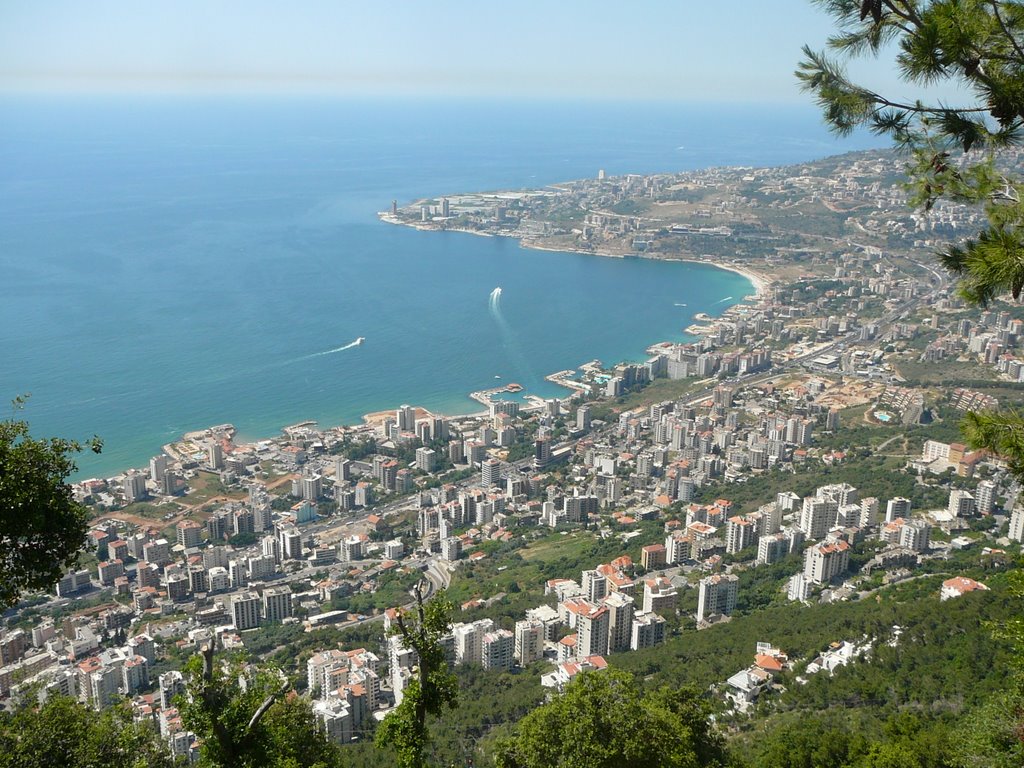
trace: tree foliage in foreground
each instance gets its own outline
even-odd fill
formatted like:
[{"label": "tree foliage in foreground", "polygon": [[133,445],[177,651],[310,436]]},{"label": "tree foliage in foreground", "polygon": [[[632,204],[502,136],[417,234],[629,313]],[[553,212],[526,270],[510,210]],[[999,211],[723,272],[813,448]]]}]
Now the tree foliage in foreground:
[{"label": "tree foliage in foreground", "polygon": [[420,768],[425,765],[424,752],[430,740],[427,724],[428,715],[436,717],[447,707],[456,707],[458,702],[458,681],[448,666],[445,649],[440,638],[451,630],[454,607],[442,591],[424,603],[420,584],[415,587],[415,613],[402,610],[397,614],[395,634],[401,637],[405,647],[415,651],[418,661],[414,676],[404,690],[402,703],[385,717],[374,736],[377,747],[393,749],[399,768]]},{"label": "tree foliage in foreground", "polygon": [[498,742],[495,748],[496,765],[500,768],[553,768],[583,766],[590,768],[697,768],[726,765],[723,741],[708,723],[709,709],[692,689],[660,689],[645,693],[640,682],[627,673],[615,670],[581,674],[549,703],[534,710],[517,724],[511,736]]},{"label": "tree foliage in foreground", "polygon": [[[995,634],[1013,644],[1014,652],[1012,659],[1012,672],[1003,691],[989,698],[983,705],[964,720],[959,731],[958,766],[985,768],[1007,768],[1024,765],[1024,620],[1019,612],[1015,617],[997,624]],[[1020,603],[1024,598],[1024,572],[1018,568],[1008,575],[1011,595]]]},{"label": "tree foliage in foreground", "polygon": [[23,768],[169,768],[174,765],[167,746],[150,724],[133,723],[131,713],[127,706],[112,707],[99,714],[68,697],[52,696],[41,706],[25,706],[11,713],[0,713],[0,766]]},{"label": "tree foliage in foreground", "polygon": [[186,663],[187,689],[178,704],[183,724],[202,740],[200,765],[219,768],[335,768],[342,765],[339,748],[328,741],[319,730],[309,700],[295,695],[287,679],[273,671],[244,665],[238,658],[230,661],[215,659],[212,648],[207,647]]},{"label": "tree foliage in foreground", "polygon": [[[12,606],[27,592],[51,590],[66,569],[74,563],[87,535],[88,510],[73,499],[71,489],[66,480],[77,469],[72,456],[83,449],[76,441],[59,438],[36,439],[31,436],[27,422],[9,419],[0,422],[0,608]],[[95,438],[89,443],[93,451],[99,452],[102,444]],[[14,401],[14,408],[20,408],[26,398],[20,397]]]},{"label": "tree foliage in foreground", "polygon": [[[1007,293],[1018,301],[1024,291],[1024,183],[998,167],[995,154],[1000,148],[1020,146],[1024,138],[1024,4],[1003,0],[813,0],[835,19],[837,30],[828,40],[826,53],[806,47],[797,74],[805,90],[813,94],[832,128],[843,135],[860,126],[889,137],[912,158],[908,168],[913,204],[926,210],[942,199],[981,208],[987,221],[978,234],[950,244],[940,255],[941,265],[958,279],[960,296],[980,307]],[[1024,416],[1014,411],[969,413],[962,426],[968,443],[974,448],[991,450],[1007,459],[1015,476],[1024,479]],[[895,65],[903,80],[919,92],[918,99],[896,99],[852,81],[842,63],[858,56],[875,55],[895,49]],[[928,98],[929,86],[955,86],[967,94],[963,104],[949,105]]]}]

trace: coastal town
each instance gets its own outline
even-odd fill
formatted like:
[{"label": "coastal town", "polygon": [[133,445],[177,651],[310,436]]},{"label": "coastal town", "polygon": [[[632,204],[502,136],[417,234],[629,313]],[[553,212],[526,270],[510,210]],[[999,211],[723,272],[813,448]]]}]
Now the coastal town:
[{"label": "coastal town", "polygon": [[[380,214],[388,223],[516,238],[528,247],[618,257],[700,261],[746,274],[756,290],[717,316],[693,316],[684,342],[651,339],[644,362],[586,361],[547,377],[566,391],[561,398],[539,398],[511,383],[472,395],[483,411],[443,416],[410,404],[366,416],[362,425],[294,424],[270,439],[243,443],[229,423],[188,433],[140,468],[75,484],[76,498],[94,510],[88,551],[49,595],[35,595],[5,614],[0,636],[0,705],[60,692],[99,710],[127,700],[136,719],[153,721],[174,755],[195,759],[196,737],[183,727],[174,698],[184,691],[183,663],[207,645],[284,665],[332,742],[357,743],[400,701],[419,660],[391,629],[419,584],[427,597],[443,590],[456,604],[456,620],[445,640],[451,665],[534,679],[549,696],[584,671],[598,671],[718,632],[770,605],[812,609],[871,600],[925,582],[935,603],[983,597],[1022,548],[1024,519],[1018,488],[1001,458],[966,446],[956,426],[962,413],[1024,403],[1024,310],[998,301],[983,312],[967,311],[932,256],[941,238],[978,227],[976,212],[942,201],[927,216],[909,211],[896,155],[871,151],[783,169],[721,168],[678,174],[593,178],[538,190],[456,195],[421,201]],[[866,633],[836,634],[814,648],[793,649],[772,635],[747,638],[743,667],[730,668],[707,686],[725,715],[738,721],[795,687],[816,684],[845,666],[905,643],[907,628],[895,623]]]}]

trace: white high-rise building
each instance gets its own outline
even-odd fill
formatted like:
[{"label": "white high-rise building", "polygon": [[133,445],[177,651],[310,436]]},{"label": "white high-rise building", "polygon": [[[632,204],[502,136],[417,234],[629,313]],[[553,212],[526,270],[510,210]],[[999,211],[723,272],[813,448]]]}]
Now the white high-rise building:
[{"label": "white high-rise building", "polygon": [[335,481],[336,485],[342,484],[351,479],[351,470],[352,462],[345,457],[338,457],[335,461]]},{"label": "white high-rise building", "polygon": [[232,588],[237,589],[248,585],[248,572],[244,560],[238,560],[230,560],[228,570]]},{"label": "white high-rise building", "polygon": [[490,488],[499,484],[500,480],[501,462],[493,458],[488,458],[481,462],[481,483],[484,488]]},{"label": "white high-rise building", "polygon": [[421,447],[416,450],[416,465],[417,469],[427,472],[432,472],[436,466],[436,452],[432,449],[425,447]]},{"label": "white high-rise building", "polygon": [[916,552],[925,552],[929,548],[930,540],[930,528],[926,521],[919,519],[912,519],[904,522],[900,527],[899,534],[899,546],[910,549]]},{"label": "white high-rise building", "polygon": [[279,530],[279,538],[281,558],[285,560],[294,559],[301,559],[302,555],[302,539],[300,531],[295,526],[288,526]]},{"label": "white high-rise building", "polygon": [[300,495],[302,499],[314,502],[318,500],[323,494],[322,477],[318,474],[312,474],[301,478],[299,485]]},{"label": "white high-rise building", "polygon": [[245,630],[260,626],[260,598],[252,592],[242,592],[233,596],[231,600],[231,613],[233,625],[237,630]]},{"label": "white high-rise building", "polygon": [[698,622],[704,621],[708,617],[712,615],[730,615],[735,608],[738,592],[738,576],[731,574],[717,574],[701,579],[699,585],[698,604],[696,617]]},{"label": "white high-rise building", "polygon": [[584,570],[582,574],[581,582],[584,596],[590,601],[594,603],[600,602],[608,593],[608,584],[607,577],[599,571],[595,570]]},{"label": "white high-rise building", "polygon": [[129,470],[125,477],[123,485],[125,499],[129,503],[133,503],[142,499],[146,498],[147,494],[145,476],[133,470]]},{"label": "white high-rise building", "polygon": [[1016,506],[1010,516],[1009,533],[1008,535],[1011,540],[1019,542],[1024,542],[1024,507]]},{"label": "white high-rise building", "polygon": [[758,532],[758,536],[771,535],[780,531],[782,522],[782,511],[777,503],[769,503],[759,508],[761,516]]},{"label": "white high-rise building", "polygon": [[639,650],[659,644],[664,641],[666,620],[656,613],[639,613],[634,615],[631,628],[630,650]]},{"label": "white high-rise building", "polygon": [[591,406],[584,404],[577,409],[576,416],[576,425],[578,429],[585,430],[589,430],[591,426]]},{"label": "white high-rise building", "polygon": [[901,497],[894,497],[887,502],[886,511],[885,522],[891,522],[897,518],[909,519],[911,512],[911,500]]},{"label": "white high-rise building", "polygon": [[875,497],[868,497],[860,500],[861,512],[859,527],[866,527],[876,525],[878,521],[879,511],[879,500]]},{"label": "white high-rise building", "polygon": [[451,562],[459,560],[462,555],[462,541],[456,537],[447,537],[442,539],[441,544],[441,552],[442,558]]},{"label": "white high-rise building", "polygon": [[756,562],[759,564],[771,564],[784,559],[789,552],[790,545],[789,538],[785,533],[780,532],[771,535],[759,537],[758,546],[758,554]]},{"label": "white high-rise building", "polygon": [[162,483],[166,474],[168,466],[168,462],[167,457],[163,454],[153,457],[150,461],[150,476],[154,483],[159,487]]},{"label": "white high-rise building", "polygon": [[415,408],[408,405],[401,405],[396,413],[396,420],[399,431],[406,432],[412,432],[415,428],[415,418],[416,412]]},{"label": "white high-rise building", "polygon": [[979,514],[984,515],[990,515],[994,510],[996,501],[997,487],[994,481],[988,480],[981,480],[975,490],[976,509]]},{"label": "white high-rise building", "polygon": [[744,549],[755,544],[757,540],[757,532],[756,527],[752,521],[744,517],[738,516],[732,516],[726,522],[726,552],[732,554],[739,552]]},{"label": "white high-rise building", "polygon": [[209,444],[207,448],[207,453],[208,465],[214,469],[220,469],[224,467],[223,448],[219,442],[214,441]]},{"label": "white high-rise building", "polygon": [[834,523],[838,509],[838,503],[832,500],[815,496],[804,498],[798,526],[804,533],[808,539],[817,540],[824,538]]},{"label": "white high-rise building", "polygon": [[643,603],[643,613],[659,613],[674,612],[678,602],[678,593],[671,580],[665,577],[658,577],[644,580]]},{"label": "white high-rise building", "polygon": [[471,623],[456,624],[453,628],[453,633],[455,645],[455,655],[456,663],[463,664],[473,663],[482,664],[482,656],[484,635],[494,630],[494,622],[488,618]]},{"label": "white high-rise building", "polygon": [[693,538],[682,531],[675,531],[667,536],[664,544],[666,551],[666,563],[669,565],[675,565],[683,563],[687,560],[692,559],[694,555]]},{"label": "white high-rise building", "polygon": [[346,699],[336,698],[320,699],[313,702],[312,708],[314,716],[319,720],[322,732],[327,740],[336,744],[347,744],[352,740],[353,728],[353,720],[350,703]]},{"label": "white high-rise building", "polygon": [[603,606],[607,609],[609,618],[608,623],[608,652],[615,652],[629,650],[632,633],[632,629],[634,614],[634,601],[632,597],[618,592],[612,592],[601,601]]},{"label": "white high-rise building", "polygon": [[810,597],[812,585],[810,581],[806,578],[803,572],[800,572],[791,577],[787,584],[787,598],[791,601],[802,601],[806,600]]},{"label": "white high-rise building", "polygon": [[807,549],[805,555],[804,576],[807,581],[819,584],[826,584],[848,569],[850,545],[845,541],[835,541],[812,546]]},{"label": "white high-rise building", "polygon": [[970,517],[975,514],[976,508],[975,497],[968,491],[959,489],[955,489],[950,492],[948,507],[949,514],[958,517]]},{"label": "white high-rise building", "polygon": [[263,613],[264,620],[269,623],[281,623],[284,619],[292,616],[291,589],[288,585],[282,585],[266,588],[262,593]]},{"label": "white high-rise building", "polygon": [[483,635],[481,647],[481,662],[484,668],[490,670],[509,670],[513,664],[515,642],[513,633],[503,628],[492,632],[488,632]]},{"label": "white high-rise building", "polygon": [[515,623],[515,640],[514,655],[521,666],[526,666],[543,658],[544,648],[544,642],[546,630],[543,621],[526,619]]},{"label": "white high-rise building", "polygon": [[590,605],[579,611],[577,621],[577,635],[576,654],[579,659],[594,655],[604,655],[608,652],[610,615],[607,607]]}]

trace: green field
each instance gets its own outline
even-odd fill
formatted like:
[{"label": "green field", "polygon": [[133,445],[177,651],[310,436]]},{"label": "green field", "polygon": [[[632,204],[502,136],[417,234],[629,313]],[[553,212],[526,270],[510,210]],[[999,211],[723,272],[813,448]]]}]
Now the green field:
[{"label": "green field", "polygon": [[225,496],[234,499],[241,499],[246,498],[246,492],[237,490],[230,491],[225,487],[216,473],[204,471],[199,471],[195,476],[187,481],[189,491],[182,501],[190,506],[202,504],[216,497]]},{"label": "green field", "polygon": [[966,382],[982,380],[997,380],[997,373],[992,367],[973,361],[942,361],[937,363],[915,360],[905,360],[894,363],[900,375],[906,380],[924,383],[941,384],[948,386],[956,386],[958,382]]}]

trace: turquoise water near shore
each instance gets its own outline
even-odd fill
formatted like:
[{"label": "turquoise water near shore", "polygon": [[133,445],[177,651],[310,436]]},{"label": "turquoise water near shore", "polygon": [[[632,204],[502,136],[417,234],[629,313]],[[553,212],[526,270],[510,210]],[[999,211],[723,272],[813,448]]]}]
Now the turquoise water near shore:
[{"label": "turquoise water near shore", "polygon": [[[744,277],[705,266],[525,250],[508,239],[412,230],[380,223],[375,212],[425,195],[535,186],[597,173],[674,171],[709,165],[793,163],[827,155],[836,148],[811,111],[761,110],[758,134],[751,137],[743,108],[676,106],[349,102],[285,99],[3,97],[0,111],[0,398],[32,392],[25,414],[36,434],[104,438],[104,454],[80,457],[81,476],[109,474],[143,462],[184,431],[231,421],[245,437],[271,436],[286,424],[313,418],[325,425],[358,421],[361,414],[409,402],[450,414],[478,409],[466,393],[512,380],[545,397],[565,394],[542,376],[590,360],[642,359],[649,342],[684,338],[682,330],[697,312],[717,313],[752,289]],[[496,286],[503,288],[496,316],[487,301]],[[866,137],[842,149],[872,144]],[[366,343],[343,349],[359,336]]]}]

